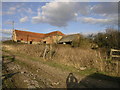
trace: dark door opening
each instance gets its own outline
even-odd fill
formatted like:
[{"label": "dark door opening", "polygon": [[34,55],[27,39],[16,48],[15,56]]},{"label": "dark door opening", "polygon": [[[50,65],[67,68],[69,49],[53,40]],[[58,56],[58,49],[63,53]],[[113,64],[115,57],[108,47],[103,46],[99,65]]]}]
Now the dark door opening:
[{"label": "dark door opening", "polygon": [[71,46],[72,42],[71,41],[69,42],[65,42],[66,44],[70,44]]},{"label": "dark door opening", "polygon": [[32,41],[30,41],[30,44],[32,44]]},{"label": "dark door opening", "polygon": [[21,40],[17,40],[17,42],[21,42]]},{"label": "dark door opening", "polygon": [[43,41],[43,43],[46,43],[46,41]]}]

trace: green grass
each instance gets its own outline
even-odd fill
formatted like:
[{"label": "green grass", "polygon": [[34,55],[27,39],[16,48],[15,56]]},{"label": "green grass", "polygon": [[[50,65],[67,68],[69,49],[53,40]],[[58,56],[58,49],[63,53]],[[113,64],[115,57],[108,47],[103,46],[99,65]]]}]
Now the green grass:
[{"label": "green grass", "polygon": [[42,63],[43,64],[49,65],[49,66],[57,68],[62,70],[63,71],[67,71],[75,73],[81,75],[88,75],[95,72],[97,70],[95,69],[87,69],[83,71],[77,70],[75,67],[71,66],[67,66],[63,64],[54,62],[55,61],[43,61],[43,59],[39,58],[35,57],[37,58],[30,57],[26,57],[29,58],[31,60],[38,61]]},{"label": "green grass", "polygon": [[50,66],[58,68],[64,71],[64,70],[67,71],[75,73],[81,75],[88,75],[95,72],[97,70],[95,69],[88,69],[81,71],[72,66],[67,66],[63,64],[57,63],[53,61],[48,61],[50,62],[46,62],[44,63]]},{"label": "green grass", "polygon": [[9,59],[13,57],[8,55],[3,55],[3,57]]},{"label": "green grass", "polygon": [[67,66],[63,64],[55,62],[50,60],[51,61],[43,61],[45,60],[41,57],[34,57],[27,55],[26,55],[22,53],[17,55],[21,56],[19,57],[23,57],[30,60],[40,62],[43,64],[49,65],[49,66],[61,69],[62,71],[66,71],[73,72],[80,75],[88,75],[93,73],[96,72],[96,69],[92,68],[94,69],[87,69],[83,71],[81,71],[72,66]]},{"label": "green grass", "polygon": [[10,79],[6,79],[8,80],[5,80],[3,86],[1,87],[6,88],[15,88],[14,84],[12,83],[11,83]]},{"label": "green grass", "polygon": [[104,61],[109,61],[113,60],[109,58],[107,59],[101,59]]}]

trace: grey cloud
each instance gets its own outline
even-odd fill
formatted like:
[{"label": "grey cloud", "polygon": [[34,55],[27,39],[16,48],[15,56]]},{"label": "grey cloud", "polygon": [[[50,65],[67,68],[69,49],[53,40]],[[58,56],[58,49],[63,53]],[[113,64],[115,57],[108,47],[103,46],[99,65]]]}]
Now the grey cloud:
[{"label": "grey cloud", "polygon": [[[36,13],[32,11],[32,9],[27,7],[27,8],[25,7],[25,3],[14,4],[16,5],[12,4],[12,6],[9,7],[7,11],[4,11],[2,12],[2,15],[12,15],[17,13],[20,13],[21,14],[21,13],[28,14],[29,15],[30,14]],[[4,5],[3,8],[4,8]],[[14,6],[13,6],[14,5]]]},{"label": "grey cloud", "polygon": [[70,2],[50,2],[52,3],[48,3],[44,6],[42,8],[38,9],[38,16],[36,16],[32,17],[32,22],[35,23],[49,23],[51,25],[61,27],[67,26],[68,22],[72,21],[73,20],[77,17],[78,14],[87,15],[88,13],[88,4],[86,3]]},{"label": "grey cloud", "polygon": [[4,34],[8,35],[12,35],[12,29],[3,29],[1,30],[0,31],[3,35]]},{"label": "grey cloud", "polygon": [[[75,20],[86,23],[93,24],[100,24],[105,25],[109,24],[113,25],[111,24],[117,25],[117,21],[118,17],[117,15],[118,7],[116,2],[106,2],[96,3],[96,4],[92,6],[89,4],[85,2],[86,3],[81,2],[77,3],[79,2],[50,2],[52,3],[48,3],[44,6],[40,8],[38,8],[38,15],[33,17],[32,18],[32,22],[35,23],[47,23],[51,25],[60,27],[64,26],[63,27],[67,26],[67,24],[71,21],[75,21]],[[98,18],[94,18],[89,16],[89,15],[94,16],[98,16],[96,17],[101,16]],[[85,17],[82,17],[83,16]]]},{"label": "grey cloud", "polygon": [[113,14],[118,14],[118,3],[116,2],[102,2],[99,4],[97,4],[92,7],[91,10],[92,13],[101,15],[106,16],[115,15]]},{"label": "grey cloud", "polygon": [[116,22],[117,20],[117,18],[110,18],[112,19],[107,18],[103,19],[99,18],[85,17],[80,17],[82,18],[78,18],[77,20],[82,22],[85,23],[94,24],[105,25],[103,26],[108,25],[118,25],[118,22]]},{"label": "grey cloud", "polygon": [[31,8],[20,8],[16,11],[19,13],[23,13],[32,14],[34,13]]},{"label": "grey cloud", "polygon": [[5,36],[0,36],[0,41],[11,40],[13,38]]},{"label": "grey cloud", "polygon": [[94,22],[97,23],[98,21],[98,24],[109,25],[107,24],[114,25],[118,25],[118,3],[116,2],[102,2],[98,4],[97,4],[92,7],[91,8],[91,14],[97,16],[101,16],[105,18],[106,19],[104,19],[101,21],[100,22],[98,18],[97,21]]}]

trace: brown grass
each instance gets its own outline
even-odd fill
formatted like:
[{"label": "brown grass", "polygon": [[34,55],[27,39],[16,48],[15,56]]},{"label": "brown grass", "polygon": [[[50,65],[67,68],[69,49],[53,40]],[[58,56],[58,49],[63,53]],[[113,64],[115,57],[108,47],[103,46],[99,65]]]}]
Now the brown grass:
[{"label": "brown grass", "polygon": [[[108,72],[113,75],[113,74],[117,74],[117,66],[116,62],[105,60],[104,61],[105,54],[99,52],[101,51],[97,50],[93,50],[89,48],[82,48],[78,47],[74,48],[68,45],[52,45],[52,49],[48,48],[46,54],[46,60],[52,61],[63,64],[67,66],[72,66],[78,69],[79,71],[81,67],[85,67],[89,69],[90,68],[95,68],[99,71],[106,72]],[[13,44],[10,45],[6,45],[7,49],[9,48],[11,50],[15,52],[23,53],[34,57],[43,57],[43,54],[46,47],[44,46],[46,45],[37,45],[23,44],[13,45],[15,44],[11,45]]]}]

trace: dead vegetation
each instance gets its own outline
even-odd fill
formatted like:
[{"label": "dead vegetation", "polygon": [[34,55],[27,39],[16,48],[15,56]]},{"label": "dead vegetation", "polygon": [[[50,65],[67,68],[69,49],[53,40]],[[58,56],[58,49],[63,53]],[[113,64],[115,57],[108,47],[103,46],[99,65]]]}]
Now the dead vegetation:
[{"label": "dead vegetation", "polygon": [[119,73],[119,67],[116,61],[112,61],[107,59],[106,61],[105,57],[106,59],[106,54],[102,52],[98,49],[99,50],[94,50],[87,47],[88,48],[82,48],[78,47],[74,48],[68,45],[37,45],[21,44],[4,44],[3,42],[4,48],[8,49],[6,50],[11,50],[17,53],[20,53],[35,57],[39,58],[43,58],[43,60],[52,62],[60,63],[67,66],[72,66],[77,69],[79,70],[83,70],[93,68],[91,69],[96,69],[96,71],[101,72],[107,72],[105,73],[111,75],[115,76],[119,76],[120,74],[119,75],[120,71]]},{"label": "dead vegetation", "polygon": [[[8,43],[3,43],[2,48],[4,60],[3,61],[3,73],[2,77],[4,81],[3,85],[4,87],[3,88],[53,88],[68,88],[70,87],[66,85],[70,82],[66,82],[69,74],[71,72],[77,80],[76,84],[78,88],[92,88],[109,87],[107,88],[114,87],[120,87],[119,82],[119,78],[110,77],[110,81],[108,78],[110,75],[114,76],[119,77],[117,70],[118,68],[116,63],[109,60],[103,59],[106,55],[98,50],[94,50],[89,48],[74,47],[74,48],[68,45],[41,45],[37,45],[23,44],[19,43],[7,42]],[[74,88],[74,84],[70,85]],[[103,74],[107,75],[105,78]]]}]

